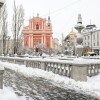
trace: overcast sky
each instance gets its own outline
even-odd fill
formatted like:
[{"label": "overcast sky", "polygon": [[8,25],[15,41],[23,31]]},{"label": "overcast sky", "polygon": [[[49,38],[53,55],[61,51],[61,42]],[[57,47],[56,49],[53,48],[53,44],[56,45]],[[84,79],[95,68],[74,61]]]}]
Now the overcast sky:
[{"label": "overcast sky", "polygon": [[[77,23],[77,19],[79,12],[82,16],[83,24],[85,26],[88,24],[90,24],[90,19],[92,24],[96,24],[97,27],[100,28],[100,0],[15,0],[17,5],[22,4],[25,11],[25,26],[28,25],[29,18],[37,15],[38,12],[39,14],[39,16],[45,18],[46,18],[50,15],[53,28],[53,35],[56,39],[57,38],[61,39],[62,35],[63,32],[64,36],[66,36],[72,29],[76,24]],[[11,21],[10,21],[12,16],[13,10],[13,0],[7,0],[7,5],[9,20],[9,26],[11,25]]]}]

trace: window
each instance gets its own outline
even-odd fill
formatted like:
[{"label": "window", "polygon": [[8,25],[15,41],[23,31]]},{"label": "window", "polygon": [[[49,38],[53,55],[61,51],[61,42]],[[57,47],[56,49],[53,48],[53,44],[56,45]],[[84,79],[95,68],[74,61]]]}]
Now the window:
[{"label": "window", "polygon": [[36,26],[36,30],[39,30],[39,26],[37,22]]},{"label": "window", "polygon": [[88,47],[90,45],[88,41]]},{"label": "window", "polygon": [[95,47],[95,42],[94,45]]},{"label": "window", "polygon": [[48,24],[48,27],[50,27],[50,24]]},{"label": "window", "polygon": [[97,41],[97,46],[99,46],[99,41]]},{"label": "window", "polygon": [[94,39],[95,41],[95,35],[93,35]]},{"label": "window", "polygon": [[99,40],[99,33],[97,33],[97,40]]}]

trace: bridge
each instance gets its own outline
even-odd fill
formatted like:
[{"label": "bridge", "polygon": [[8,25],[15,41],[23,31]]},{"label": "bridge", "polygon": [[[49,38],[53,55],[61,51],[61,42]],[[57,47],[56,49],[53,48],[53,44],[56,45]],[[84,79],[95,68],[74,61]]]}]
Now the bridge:
[{"label": "bridge", "polygon": [[46,58],[38,57],[29,58],[13,57],[6,57],[0,56],[0,60],[4,62],[6,61],[10,63],[20,64],[21,65],[25,65],[27,67],[37,68],[42,69],[46,71],[51,71],[56,74],[62,75],[73,79],[77,81],[87,81],[87,76],[91,77],[94,76],[98,75],[100,72],[100,59],[96,59],[95,57],[95,59],[85,58],[86,57],[82,58],[67,57],[65,58],[55,58],[57,59],[50,57]]}]

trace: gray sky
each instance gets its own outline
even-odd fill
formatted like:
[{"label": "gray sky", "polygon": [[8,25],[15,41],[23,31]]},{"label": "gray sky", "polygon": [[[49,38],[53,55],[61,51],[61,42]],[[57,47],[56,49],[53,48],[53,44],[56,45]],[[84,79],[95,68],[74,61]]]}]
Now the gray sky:
[{"label": "gray sky", "polygon": [[[84,26],[87,26],[85,25],[90,24],[90,19],[92,24],[96,24],[99,29],[100,27],[100,0],[15,0],[17,5],[22,4],[24,9],[25,9],[25,25],[28,25],[29,18],[37,15],[38,12],[39,14],[39,16],[45,18],[46,18],[50,15],[51,16],[51,20],[53,28],[53,36],[57,38],[61,39],[62,35],[63,32],[64,36],[65,36],[71,31],[72,27],[74,27],[76,25],[77,21],[78,14],[81,13]],[[11,26],[11,22],[12,18],[11,19],[13,12],[13,0],[7,0],[7,5],[9,20],[9,26]]]}]

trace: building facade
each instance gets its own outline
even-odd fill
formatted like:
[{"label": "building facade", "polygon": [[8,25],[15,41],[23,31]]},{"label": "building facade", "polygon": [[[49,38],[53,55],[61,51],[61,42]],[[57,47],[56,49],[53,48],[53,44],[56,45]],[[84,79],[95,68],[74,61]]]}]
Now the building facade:
[{"label": "building facade", "polygon": [[41,48],[51,49],[52,47],[52,27],[50,17],[48,17],[48,20],[44,19],[40,17],[39,17],[38,13],[37,16],[29,20],[29,25],[23,28],[23,37],[24,37],[23,41],[24,39],[23,43],[24,47],[31,48],[36,48],[34,49],[38,48],[36,49]]},{"label": "building facade", "polygon": [[53,41],[53,49],[52,49],[55,54],[61,53],[61,48],[62,50],[61,44],[60,44],[58,39],[56,38],[54,38]]},{"label": "building facade", "polygon": [[75,48],[77,43],[76,42],[77,32],[75,32],[72,30],[65,38],[64,40],[65,50],[69,50],[68,49],[72,50],[74,56],[75,52]]},{"label": "building facade", "polygon": [[98,54],[99,56],[100,54],[100,30],[94,29],[87,29],[82,32],[83,38],[83,45],[86,51],[86,53],[89,52],[94,52]]}]

